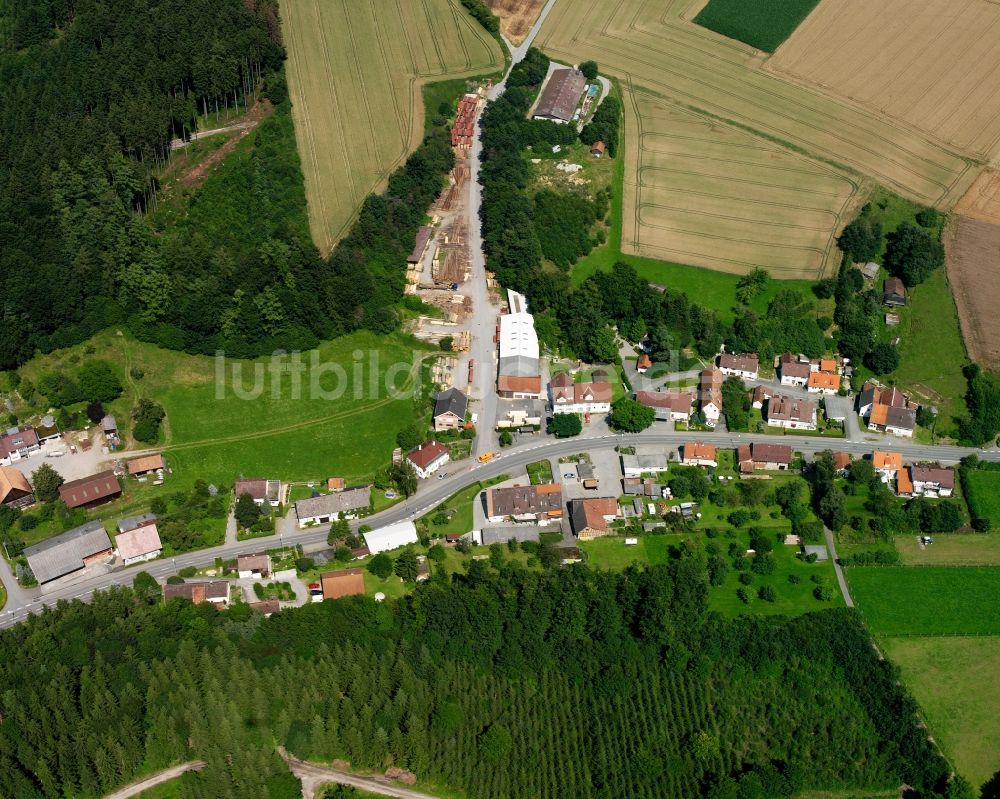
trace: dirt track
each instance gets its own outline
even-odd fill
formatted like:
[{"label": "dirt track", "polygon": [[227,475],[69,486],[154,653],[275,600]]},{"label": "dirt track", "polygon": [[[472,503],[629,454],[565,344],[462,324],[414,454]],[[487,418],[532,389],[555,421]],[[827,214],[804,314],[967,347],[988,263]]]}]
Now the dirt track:
[{"label": "dirt track", "polygon": [[169,768],[149,777],[132,783],[104,797],[104,799],[126,799],[137,795],[155,786],[174,779],[188,771],[200,771],[205,765],[203,761],[193,761]]},{"label": "dirt track", "polygon": [[963,335],[969,355],[974,360],[991,369],[1000,369],[1000,317],[997,312],[1000,302],[1000,225],[956,214],[945,236],[948,276],[953,289]]},{"label": "dirt track", "polygon": [[293,774],[301,780],[303,799],[314,799],[319,788],[325,784],[334,783],[351,786],[369,792],[398,799],[437,799],[436,797],[413,790],[379,777],[365,777],[302,761],[288,754],[282,747],[278,747],[278,752],[288,765]]}]

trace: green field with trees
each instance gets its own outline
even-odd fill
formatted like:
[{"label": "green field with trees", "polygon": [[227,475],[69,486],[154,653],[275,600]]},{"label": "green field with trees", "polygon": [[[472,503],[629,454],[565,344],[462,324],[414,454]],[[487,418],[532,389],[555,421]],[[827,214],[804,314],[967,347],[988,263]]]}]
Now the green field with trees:
[{"label": "green field with trees", "polygon": [[[857,614],[837,608],[796,618],[723,619],[708,612],[708,578],[700,558],[678,552],[662,565],[613,575],[576,567],[530,572],[508,562],[470,561],[466,573],[436,577],[404,599],[377,604],[365,596],[308,605],[263,619],[241,604],[223,612],[179,600],[149,603],[126,588],[97,595],[91,604],[71,603],[0,634],[0,675],[4,682],[0,794],[29,798],[63,795],[69,785],[77,797],[97,797],[134,778],[182,760],[203,758],[206,770],[178,781],[182,797],[291,797],[299,794],[273,749],[281,742],[295,755],[315,760],[346,759],[354,769],[380,771],[392,764],[417,774],[417,788],[439,786],[474,798],[499,796],[790,797],[809,790],[880,789],[906,782],[928,799],[944,789],[950,771],[916,723],[915,708],[886,662],[880,661]],[[31,668],[43,652],[50,671]]]},{"label": "green field with trees", "polygon": [[773,52],[786,40],[817,5],[820,0],[758,0],[750,4],[743,0],[710,0],[695,17],[694,22],[730,38],[736,39],[766,52]]}]

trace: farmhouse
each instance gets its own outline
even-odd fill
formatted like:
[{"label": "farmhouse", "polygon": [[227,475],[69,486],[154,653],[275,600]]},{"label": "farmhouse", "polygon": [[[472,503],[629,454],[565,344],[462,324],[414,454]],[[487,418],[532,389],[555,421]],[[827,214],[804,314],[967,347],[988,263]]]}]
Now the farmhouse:
[{"label": "farmhouse", "polygon": [[776,395],[767,401],[766,414],[767,426],[786,429],[817,430],[817,406],[814,401],[778,395]]},{"label": "farmhouse", "polygon": [[720,419],[722,411],[722,386],[724,379],[722,372],[715,365],[710,365],[700,374],[699,393],[700,410],[704,415],[706,424],[710,427],[714,427]]},{"label": "farmhouse", "polygon": [[40,441],[33,427],[14,427],[7,430],[5,434],[0,437],[0,465],[9,466],[14,462],[30,456],[40,450]]},{"label": "farmhouse", "polygon": [[326,524],[338,519],[342,513],[344,518],[354,518],[359,510],[368,508],[370,504],[370,487],[365,486],[296,501],[294,505],[299,528],[303,528],[311,524]]},{"label": "farmhouse", "polygon": [[833,457],[833,463],[835,471],[839,474],[844,475],[846,474],[852,460],[850,454],[842,451],[836,451],[832,453]]},{"label": "farmhouse", "polygon": [[454,387],[438,394],[435,403],[433,415],[433,424],[435,432],[454,429],[459,429],[464,426],[468,403],[468,398],[464,393]]},{"label": "farmhouse", "polygon": [[864,385],[859,397],[859,414],[866,418],[868,429],[879,432],[884,432],[903,437],[912,437],[916,424],[916,407],[911,405],[907,397],[895,387],[884,388],[869,382]]},{"label": "farmhouse", "polygon": [[716,448],[714,445],[698,442],[689,442],[684,443],[682,450],[682,462],[686,465],[713,467],[718,466]]},{"label": "farmhouse", "polygon": [[353,568],[347,570],[323,573],[320,577],[324,599],[337,599],[348,596],[363,595],[365,591],[364,582],[364,571],[360,568]]},{"label": "farmhouse", "polygon": [[587,382],[575,383],[568,373],[564,372],[555,376],[550,383],[550,395],[553,413],[606,413],[610,411],[612,388],[608,382]]},{"label": "farmhouse", "polygon": [[508,294],[509,313],[500,316],[499,333],[499,352],[497,390],[501,397],[516,399],[538,399],[542,397],[541,377],[539,361],[539,346],[532,315],[527,312],[527,299],[522,295],[509,289]]},{"label": "farmhouse", "polygon": [[440,442],[433,440],[420,445],[406,455],[406,459],[413,467],[418,477],[425,479],[436,471],[450,460],[449,449]]},{"label": "farmhouse", "polygon": [[18,470],[7,466],[0,466],[0,505],[16,508],[26,507],[34,503],[33,490],[25,475]]},{"label": "farmhouse", "polygon": [[816,371],[810,373],[807,383],[807,392],[812,393],[830,395],[838,393],[840,389],[840,376],[836,374],[823,371]]},{"label": "farmhouse", "polygon": [[936,465],[919,465],[911,466],[909,471],[914,495],[930,497],[950,497],[954,489],[954,470]]},{"label": "farmhouse", "polygon": [[576,69],[556,69],[550,75],[536,105],[533,119],[551,120],[560,123],[566,123],[574,120],[576,111],[587,82],[582,72]]},{"label": "farmhouse", "polygon": [[772,470],[786,470],[790,467],[793,457],[792,447],[787,445],[754,443],[750,445],[741,445],[737,450],[737,459],[741,473],[750,473],[757,469]]},{"label": "farmhouse", "polygon": [[25,549],[24,554],[39,585],[44,585],[64,576],[81,571],[87,567],[107,560],[113,553],[111,542],[101,521],[95,520]]},{"label": "farmhouse", "polygon": [[128,472],[131,476],[140,477],[147,475],[152,472],[164,469],[164,462],[161,454],[157,453],[130,460],[127,465]]},{"label": "farmhouse", "polygon": [[403,521],[364,533],[365,542],[370,554],[377,554],[381,552],[393,550],[404,546],[418,542],[415,524],[411,521]]},{"label": "farmhouse", "polygon": [[779,357],[778,372],[781,384],[789,386],[806,386],[813,368],[808,360],[802,359],[787,351]]},{"label": "farmhouse", "polygon": [[94,475],[65,483],[59,489],[60,497],[69,509],[81,507],[91,508],[117,498],[121,493],[121,487],[113,471],[107,470]]},{"label": "farmhouse", "polygon": [[719,356],[718,366],[723,375],[739,377],[743,379],[754,380],[758,379],[759,365],[759,359],[757,353],[746,353],[740,354],[724,353]]},{"label": "farmhouse", "polygon": [[634,399],[641,404],[654,410],[655,418],[660,421],[689,421],[695,397],[693,392],[683,392],[637,391]]},{"label": "farmhouse", "polygon": [[158,533],[155,517],[148,514],[118,521],[119,534],[115,538],[118,554],[124,565],[128,565],[153,559],[161,554],[162,546]]},{"label": "farmhouse", "polygon": [[216,606],[228,606],[230,582],[223,580],[213,580],[211,581],[189,582],[175,585],[167,584],[163,586],[164,601],[168,601],[175,598],[184,598],[195,604],[200,604],[208,602]]},{"label": "farmhouse", "polygon": [[514,486],[489,489],[486,494],[486,516],[491,523],[498,523],[508,519],[518,522],[533,522],[544,525],[563,516],[562,490],[560,484],[544,484],[540,485]]},{"label": "farmhouse", "polygon": [[268,578],[271,574],[271,561],[269,556],[265,553],[257,553],[259,554],[239,555],[237,558],[237,572],[239,577],[243,579],[251,578],[256,579]]},{"label": "farmhouse", "polygon": [[574,533],[580,540],[587,540],[608,535],[611,529],[610,522],[620,516],[620,510],[616,499],[611,497],[601,498],[573,499],[570,504],[570,515]]},{"label": "farmhouse", "polygon": [[901,453],[875,450],[872,456],[872,461],[874,469],[880,476],[884,483],[890,482],[903,467]]},{"label": "farmhouse", "polygon": [[237,499],[244,494],[249,494],[255,503],[259,506],[266,504],[276,508],[281,502],[281,481],[259,478],[248,479],[242,478],[235,481],[234,492]]},{"label": "farmhouse", "polygon": [[658,474],[669,470],[669,464],[666,455],[661,453],[650,453],[646,454],[622,454],[621,459],[624,476],[640,476],[645,473]]},{"label": "farmhouse", "polygon": [[891,306],[905,306],[907,303],[907,298],[905,286],[902,280],[897,277],[888,277],[884,283],[884,304]]}]

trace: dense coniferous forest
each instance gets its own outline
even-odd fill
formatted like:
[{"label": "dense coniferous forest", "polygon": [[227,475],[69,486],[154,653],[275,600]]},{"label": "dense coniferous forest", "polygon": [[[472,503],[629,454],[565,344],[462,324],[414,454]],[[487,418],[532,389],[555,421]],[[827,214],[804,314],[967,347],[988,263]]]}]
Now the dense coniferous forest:
[{"label": "dense coniferous forest", "polygon": [[[386,194],[366,200],[356,227],[327,260],[320,257],[309,236],[303,187],[282,66],[277,0],[0,0],[0,368],[16,367],[35,353],[75,343],[112,324],[128,326],[138,337],[175,349],[210,354],[222,348],[236,357],[307,346],[361,327],[386,333],[399,324],[394,307],[402,294],[406,260],[416,229],[453,161],[442,123],[391,178]],[[157,175],[168,160],[171,139],[192,132],[200,115],[238,104],[242,108],[261,96],[275,104],[274,114],[237,147],[245,157],[229,157],[194,195],[184,217],[165,226],[150,211],[157,207]]]},{"label": "dense coniferous forest", "polygon": [[437,576],[406,599],[379,605],[362,597],[287,610],[266,620],[242,605],[225,612],[124,589],[99,595],[92,604],[69,603],[0,634],[0,795],[21,797],[96,796],[137,776],[182,760],[205,759],[205,772],[182,780],[179,794],[188,797],[291,797],[296,789],[273,752],[280,742],[298,756],[321,760],[344,757],[357,768],[376,770],[397,766],[475,797],[714,797],[784,797],[809,788],[894,786],[905,780],[928,798],[942,788],[948,769],[917,724],[916,709],[888,662],[880,660],[854,611],[831,610],[795,618],[723,619],[707,612],[707,575],[700,555],[679,552],[669,564],[615,574],[576,567],[537,573],[509,563],[497,569],[477,561],[450,582]]}]

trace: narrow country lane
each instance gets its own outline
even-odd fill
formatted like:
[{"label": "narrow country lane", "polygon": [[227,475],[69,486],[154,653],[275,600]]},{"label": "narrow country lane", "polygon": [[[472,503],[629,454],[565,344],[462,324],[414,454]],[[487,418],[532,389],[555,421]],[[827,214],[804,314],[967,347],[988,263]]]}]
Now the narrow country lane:
[{"label": "narrow country lane", "polygon": [[833,532],[824,525],[824,535],[829,554],[834,564],[835,571],[840,590],[842,594],[847,607],[854,607],[854,602],[850,594],[843,570],[839,562]]}]

